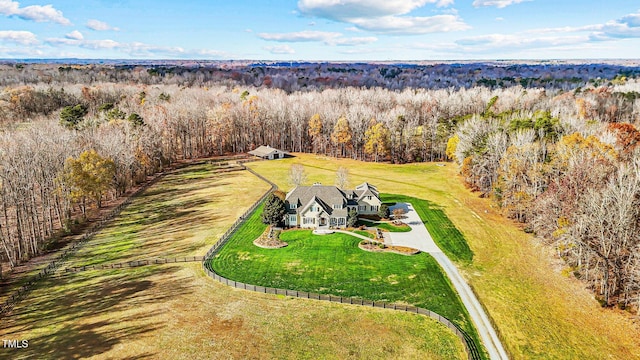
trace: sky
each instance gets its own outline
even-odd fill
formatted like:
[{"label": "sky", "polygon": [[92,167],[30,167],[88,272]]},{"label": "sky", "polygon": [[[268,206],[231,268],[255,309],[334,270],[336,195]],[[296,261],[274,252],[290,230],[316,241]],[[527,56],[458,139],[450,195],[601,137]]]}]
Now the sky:
[{"label": "sky", "polygon": [[633,0],[315,0],[216,0],[204,1],[182,0],[0,0],[0,58],[166,59],[348,61],[537,59],[640,59],[640,2]]}]

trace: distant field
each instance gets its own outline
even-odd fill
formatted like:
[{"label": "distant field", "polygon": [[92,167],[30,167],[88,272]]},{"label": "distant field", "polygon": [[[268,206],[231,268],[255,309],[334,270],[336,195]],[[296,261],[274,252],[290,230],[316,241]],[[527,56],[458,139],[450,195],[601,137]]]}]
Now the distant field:
[{"label": "distant field", "polygon": [[[1,319],[0,339],[29,339],[29,348],[20,350],[0,349],[0,359],[62,359],[79,358],[108,359],[283,358],[287,359],[346,358],[448,359],[465,357],[462,343],[449,329],[426,317],[390,311],[247,292],[222,285],[205,276],[200,263],[187,263],[118,270],[101,270],[60,274],[44,282],[17,306],[10,317]],[[268,189],[268,185],[246,171],[216,175],[208,165],[187,168],[168,176],[137,199],[109,226],[83,249],[69,265],[100,264],[158,257],[202,255],[245,210]]]},{"label": "distant field", "polygon": [[536,242],[532,236],[521,231],[516,224],[502,217],[487,199],[482,199],[464,187],[457,174],[455,164],[416,164],[396,165],[367,163],[346,159],[336,159],[308,154],[297,154],[293,159],[250,163],[250,167],[274,181],[284,190],[288,190],[287,173],[292,163],[305,164],[309,183],[334,184],[336,170],[341,166],[349,168],[351,176],[351,186],[367,181],[377,186],[381,192],[407,195],[427,200],[438,205],[464,237],[473,255],[471,264],[463,258],[458,261],[463,273],[473,287],[495,323],[508,351],[514,359],[603,359],[640,359],[640,330],[625,313],[602,309],[580,282],[564,275],[562,262],[553,258],[553,252]]}]

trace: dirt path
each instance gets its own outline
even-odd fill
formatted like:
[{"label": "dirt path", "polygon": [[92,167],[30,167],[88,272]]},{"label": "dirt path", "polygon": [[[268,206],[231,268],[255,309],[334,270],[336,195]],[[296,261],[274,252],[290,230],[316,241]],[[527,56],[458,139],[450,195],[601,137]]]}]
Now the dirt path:
[{"label": "dirt path", "polygon": [[404,222],[408,224],[413,230],[405,233],[388,233],[389,239],[392,245],[412,247],[428,253],[433,256],[449,278],[454,286],[471,317],[478,332],[492,360],[506,360],[508,357],[506,352],[483,308],[473,292],[460,273],[455,265],[442,251],[433,240],[416,211],[410,203],[400,203],[390,208],[392,209],[400,207],[406,211]]}]

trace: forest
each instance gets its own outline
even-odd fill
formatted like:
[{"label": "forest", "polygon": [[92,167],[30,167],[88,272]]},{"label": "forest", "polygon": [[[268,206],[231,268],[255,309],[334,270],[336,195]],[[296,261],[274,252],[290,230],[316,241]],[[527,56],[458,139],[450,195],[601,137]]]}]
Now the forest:
[{"label": "forest", "polygon": [[[604,306],[624,308],[636,313],[640,304],[640,86],[634,71],[609,70],[595,77],[577,78],[571,81],[522,82],[482,76],[464,86],[412,86],[408,79],[401,84],[392,79],[402,78],[402,70],[383,82],[367,85],[349,82],[317,81],[301,89],[272,77],[265,83],[267,70],[248,70],[220,78],[198,75],[198,71],[170,71],[156,66],[119,68],[113,66],[40,64],[13,64],[0,66],[4,87],[0,93],[0,228],[2,273],[39,254],[50,240],[82,220],[88,208],[99,208],[105,199],[113,199],[175,161],[217,155],[243,153],[264,144],[295,152],[309,152],[376,162],[404,163],[430,161],[453,161],[459,164],[463,181],[480,196],[490,198],[505,216],[522,223],[524,231],[533,233],[556,251],[573,274],[584,282]],[[392,70],[371,70],[383,79]],[[262,71],[260,76],[248,75],[253,71]],[[590,66],[596,70],[613,66]],[[445,65],[441,78],[448,76]]]}]

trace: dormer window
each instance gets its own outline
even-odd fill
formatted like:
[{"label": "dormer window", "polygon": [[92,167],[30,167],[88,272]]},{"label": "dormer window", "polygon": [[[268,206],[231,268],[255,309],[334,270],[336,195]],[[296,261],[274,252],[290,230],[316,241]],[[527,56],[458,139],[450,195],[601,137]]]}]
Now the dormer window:
[{"label": "dormer window", "polygon": [[334,204],[333,207],[333,209],[342,209],[343,207],[343,205],[341,204]]},{"label": "dormer window", "polygon": [[290,209],[292,209],[292,210],[297,208],[297,204],[295,203],[290,203]]}]

